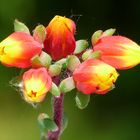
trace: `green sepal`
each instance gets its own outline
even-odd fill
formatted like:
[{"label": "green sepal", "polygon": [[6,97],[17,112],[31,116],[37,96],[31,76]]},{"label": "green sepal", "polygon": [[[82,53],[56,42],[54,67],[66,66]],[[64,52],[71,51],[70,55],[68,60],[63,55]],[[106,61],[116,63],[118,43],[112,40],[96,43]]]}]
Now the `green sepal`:
[{"label": "green sepal", "polygon": [[28,28],[25,24],[21,22],[16,19],[15,18],[14,25],[14,31],[17,32],[24,32],[28,34],[30,34],[30,32]]},{"label": "green sepal", "polygon": [[100,59],[101,55],[101,51],[94,51],[90,49],[91,50],[87,50],[82,56],[82,58],[85,62],[85,60],[93,58],[94,59]]},{"label": "green sepal", "polygon": [[36,27],[33,31],[33,35],[34,39],[40,43],[43,43],[46,37],[47,32],[46,34],[46,29],[43,25],[40,25],[36,26]]},{"label": "green sepal", "polygon": [[44,66],[48,68],[50,65],[52,61],[52,59],[50,55],[43,51],[42,52],[40,55],[40,60],[43,65]]},{"label": "green sepal", "polygon": [[48,71],[51,77],[56,76],[57,76],[61,73],[62,65],[58,64],[53,64],[52,66],[51,64]]},{"label": "green sepal", "polygon": [[87,41],[88,40],[80,40],[76,41],[76,47],[74,51],[74,54],[78,54],[85,50],[89,45]]},{"label": "green sepal", "polygon": [[63,58],[58,61],[54,63],[57,64],[61,65],[63,69],[66,69],[67,67],[67,59],[65,58]]},{"label": "green sepal", "polygon": [[52,94],[52,95],[56,96],[60,96],[60,91],[56,84],[54,83],[52,83],[52,86],[50,91]]},{"label": "green sepal", "polygon": [[116,29],[111,28],[106,30],[105,30],[101,36],[102,39],[102,37],[111,36],[115,33]]},{"label": "green sepal", "polygon": [[42,63],[41,63],[39,55],[35,55],[31,60],[32,67],[35,68],[42,67]]},{"label": "green sepal", "polygon": [[92,55],[93,51],[92,49],[89,49],[83,53],[82,58],[83,61],[87,60],[91,55]]},{"label": "green sepal", "polygon": [[96,30],[98,31],[94,32],[91,38],[92,45],[95,45],[97,43],[101,36],[103,32],[102,30]]},{"label": "green sepal", "polygon": [[92,45],[95,45],[98,41],[98,40],[102,38],[102,37],[111,36],[115,33],[116,29],[111,28],[109,29],[108,29],[103,32],[102,30],[97,30],[99,31],[94,32],[91,38]]},{"label": "green sepal", "polygon": [[69,92],[75,88],[75,84],[73,78],[71,77],[69,77],[67,78],[62,81],[61,82],[59,86],[60,92],[65,93]]},{"label": "green sepal", "polygon": [[75,99],[76,103],[76,105],[79,109],[83,109],[87,107],[89,103],[90,99],[90,95],[87,95],[80,92],[77,92]]},{"label": "green sepal", "polygon": [[91,54],[88,58],[89,60],[90,58],[99,59],[101,56],[101,51],[95,51],[92,53]]},{"label": "green sepal", "polygon": [[67,62],[67,68],[71,71],[73,72],[80,64],[80,61],[78,57],[74,55],[70,55],[69,57],[68,55]]},{"label": "green sepal", "polygon": [[52,60],[49,54],[46,53],[42,51],[42,52],[39,57],[39,55],[34,56],[31,60],[32,64],[32,67],[42,67],[43,66],[47,68],[50,66]]}]

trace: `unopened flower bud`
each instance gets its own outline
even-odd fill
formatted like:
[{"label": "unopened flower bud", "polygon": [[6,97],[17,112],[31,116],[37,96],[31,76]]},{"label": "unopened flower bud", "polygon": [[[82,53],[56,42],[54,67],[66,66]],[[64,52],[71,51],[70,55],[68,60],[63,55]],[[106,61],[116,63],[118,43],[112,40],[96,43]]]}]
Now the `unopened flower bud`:
[{"label": "unopened flower bud", "polygon": [[31,65],[31,58],[35,56],[40,54],[42,50],[40,43],[39,43],[33,39],[33,37],[26,33],[20,32],[15,32],[9,36],[0,43],[0,61],[7,66],[12,67],[25,68],[29,68]]},{"label": "unopened flower bud", "polygon": [[100,59],[106,63],[107,63],[116,68],[117,69],[128,69],[133,67],[140,63],[140,46],[131,40],[125,37],[121,36],[108,36],[106,37],[102,37],[98,42],[93,48],[94,51],[99,51],[101,52],[101,56]]},{"label": "unopened flower bud", "polygon": [[76,84],[77,89],[83,93],[86,94],[90,94],[94,93],[99,94],[103,94],[107,93],[114,84],[119,74],[117,72],[113,67],[97,59],[89,59],[85,61],[74,71],[73,76],[74,80]]},{"label": "unopened flower bud", "polygon": [[51,21],[49,24],[46,28],[47,35],[44,43],[44,47],[46,52],[51,55],[52,59],[54,60],[58,60],[62,58],[64,58],[73,53],[75,49],[75,40],[74,36],[75,30],[76,29],[75,24],[72,20],[65,17],[59,16],[55,16]]}]

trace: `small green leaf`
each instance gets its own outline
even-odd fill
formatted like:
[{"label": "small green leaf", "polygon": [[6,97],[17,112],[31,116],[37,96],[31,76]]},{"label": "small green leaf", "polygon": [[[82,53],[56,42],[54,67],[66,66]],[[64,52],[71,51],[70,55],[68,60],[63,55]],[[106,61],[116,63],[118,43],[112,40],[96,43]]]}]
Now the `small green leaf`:
[{"label": "small green leaf", "polygon": [[67,128],[68,122],[68,118],[66,114],[64,112],[62,120],[62,128],[61,133]]},{"label": "small green leaf", "polygon": [[83,109],[86,108],[90,100],[90,95],[87,95],[80,92],[78,92],[75,98],[76,104],[79,109]]},{"label": "small green leaf", "polygon": [[46,128],[50,131],[57,131],[58,129],[58,127],[54,121],[48,118],[46,118],[45,120],[44,118],[44,123]]},{"label": "small green leaf", "polygon": [[39,126],[42,132],[43,130],[44,132],[45,127],[46,128],[44,123],[44,119],[49,118],[49,116],[45,113],[41,113],[40,115],[39,113],[38,120]]},{"label": "small green leaf", "polygon": [[48,115],[44,113],[41,113],[38,118],[38,120],[41,131],[42,132],[46,129],[50,131],[57,131],[58,129],[58,127],[54,121],[50,119]]},{"label": "small green leaf", "polygon": [[52,86],[50,92],[55,96],[60,96],[60,91],[56,84],[54,83],[52,83]]},{"label": "small green leaf", "polygon": [[85,50],[89,45],[87,41],[88,40],[80,40],[76,41],[76,47],[74,51],[74,54],[78,54]]},{"label": "small green leaf", "polygon": [[45,27],[43,25],[40,25],[36,26],[36,27],[33,32],[33,35],[34,39],[40,43],[43,43],[46,37],[46,33],[47,35]]},{"label": "small green leaf", "polygon": [[71,77],[69,77],[67,78],[62,81],[61,82],[59,86],[59,88],[62,93],[66,93],[69,92],[75,88],[75,84],[73,78]]},{"label": "small green leaf", "polygon": [[14,25],[14,31],[17,32],[24,32],[30,34],[30,32],[28,28],[25,24],[21,22],[16,19],[15,18]]}]

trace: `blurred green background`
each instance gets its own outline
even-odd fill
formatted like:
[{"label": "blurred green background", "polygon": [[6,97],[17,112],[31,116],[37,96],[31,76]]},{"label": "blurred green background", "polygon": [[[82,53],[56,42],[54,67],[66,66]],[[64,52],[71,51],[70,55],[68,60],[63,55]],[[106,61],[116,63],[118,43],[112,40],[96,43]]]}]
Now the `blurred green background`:
[{"label": "blurred green background", "polygon": [[[76,22],[77,28],[76,39],[86,39],[90,40],[91,35],[95,30],[100,29],[104,30],[112,27],[117,29],[117,33],[128,37],[134,40],[138,43],[140,43],[140,1],[138,0],[129,1],[121,0],[97,0],[71,0],[70,1],[60,0],[0,0],[0,41],[13,32],[13,20],[16,18],[25,23],[32,31],[36,25],[40,23],[46,26],[55,14],[70,17]],[[126,71],[120,71],[120,76],[116,84],[116,89],[105,95],[93,95],[89,106],[84,110],[80,110],[76,108],[74,100],[74,93],[65,95],[65,111],[69,118],[69,125],[62,136],[61,140],[136,140],[140,140],[140,89],[139,91],[140,83],[140,65],[134,68]],[[14,68],[7,68],[1,65],[0,66],[0,140],[39,140],[40,136],[38,125],[36,120],[39,113],[42,112],[46,112],[50,114],[51,107],[50,106],[50,95],[48,95],[46,99],[39,107],[35,109],[31,106],[22,100],[18,92],[14,91],[9,85],[9,80],[18,74],[19,70]]]}]

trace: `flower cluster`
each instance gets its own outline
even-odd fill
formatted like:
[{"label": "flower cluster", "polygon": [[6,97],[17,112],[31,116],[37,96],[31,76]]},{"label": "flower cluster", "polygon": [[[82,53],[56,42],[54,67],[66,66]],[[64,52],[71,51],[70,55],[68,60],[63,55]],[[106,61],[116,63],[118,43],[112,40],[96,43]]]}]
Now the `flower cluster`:
[{"label": "flower cluster", "polygon": [[76,26],[74,22],[70,19],[65,17],[59,16],[55,16],[45,28],[43,25],[38,25],[34,30],[32,36],[30,33],[28,28],[22,23],[16,20],[15,23],[15,32],[10,35],[0,43],[0,62],[6,66],[11,67],[24,68],[25,72],[20,75],[21,79],[19,86],[22,93],[23,97],[27,102],[32,103],[37,103],[42,102],[45,98],[48,92],[52,93],[54,96],[58,96],[62,93],[68,92],[75,88],[82,94],[105,94],[115,87],[114,85],[119,75],[116,69],[120,70],[124,69],[128,69],[133,67],[140,63],[140,49],[139,45],[134,42],[126,37],[117,35],[113,35],[115,31],[114,29],[109,29],[105,31],[99,30],[94,33],[91,38],[91,45],[85,40],[81,40],[75,41],[74,35],[76,30]]}]

